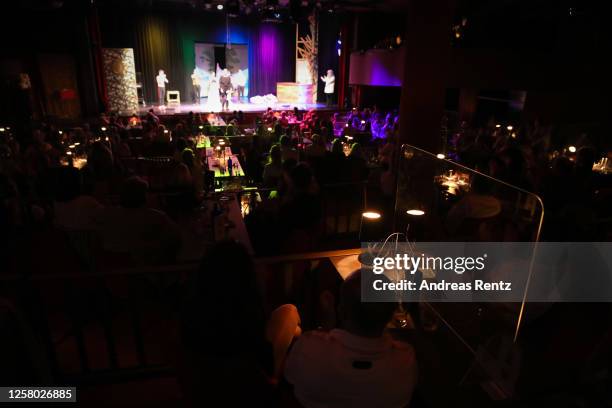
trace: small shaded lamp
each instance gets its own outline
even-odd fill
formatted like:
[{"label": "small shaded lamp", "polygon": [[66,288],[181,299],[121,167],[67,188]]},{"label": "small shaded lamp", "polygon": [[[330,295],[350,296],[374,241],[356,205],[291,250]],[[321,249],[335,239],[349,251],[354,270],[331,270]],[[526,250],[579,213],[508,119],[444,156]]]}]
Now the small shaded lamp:
[{"label": "small shaded lamp", "polygon": [[378,240],[380,237],[378,233],[380,229],[381,220],[382,216],[381,213],[375,210],[367,210],[362,213],[360,224],[359,235],[359,241],[365,241],[369,242]]}]

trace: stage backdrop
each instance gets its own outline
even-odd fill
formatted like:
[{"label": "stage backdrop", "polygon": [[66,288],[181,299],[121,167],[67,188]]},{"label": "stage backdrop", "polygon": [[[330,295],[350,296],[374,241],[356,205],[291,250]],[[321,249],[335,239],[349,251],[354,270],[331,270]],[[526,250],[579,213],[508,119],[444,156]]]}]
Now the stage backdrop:
[{"label": "stage backdrop", "polygon": [[244,44],[231,44],[229,48],[223,44],[201,43],[194,43],[195,64],[198,72],[202,79],[201,96],[207,96],[208,90],[206,84],[208,83],[210,72],[215,70],[215,47],[224,47],[225,66],[220,68],[227,68],[233,74],[238,70],[242,70],[247,79],[244,93],[244,97],[248,96],[249,83],[248,80],[249,76],[248,63],[248,45]]},{"label": "stage backdrop", "polygon": [[138,111],[138,100],[136,84],[136,73],[133,49],[129,48],[104,48],[102,51],[104,72],[106,88],[108,96],[108,104],[110,110],[124,113],[131,113]]}]

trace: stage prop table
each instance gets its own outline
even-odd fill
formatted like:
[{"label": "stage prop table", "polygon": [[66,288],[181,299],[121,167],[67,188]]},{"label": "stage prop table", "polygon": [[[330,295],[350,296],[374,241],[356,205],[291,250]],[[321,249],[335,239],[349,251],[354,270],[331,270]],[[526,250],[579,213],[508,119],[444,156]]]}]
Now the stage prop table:
[{"label": "stage prop table", "polygon": [[305,84],[290,82],[279,82],[277,85],[277,98],[279,103],[294,103],[307,104],[314,103],[313,86],[312,84]]}]

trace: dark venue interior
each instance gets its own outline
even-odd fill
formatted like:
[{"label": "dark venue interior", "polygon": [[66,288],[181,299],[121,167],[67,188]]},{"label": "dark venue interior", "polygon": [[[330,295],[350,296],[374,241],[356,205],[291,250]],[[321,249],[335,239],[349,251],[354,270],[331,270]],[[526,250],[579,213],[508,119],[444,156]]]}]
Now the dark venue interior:
[{"label": "dark venue interior", "polygon": [[610,86],[612,37],[607,7],[595,0],[24,0],[4,3],[0,21],[0,406],[22,402],[74,403],[83,407],[543,407],[612,407],[612,153]]}]

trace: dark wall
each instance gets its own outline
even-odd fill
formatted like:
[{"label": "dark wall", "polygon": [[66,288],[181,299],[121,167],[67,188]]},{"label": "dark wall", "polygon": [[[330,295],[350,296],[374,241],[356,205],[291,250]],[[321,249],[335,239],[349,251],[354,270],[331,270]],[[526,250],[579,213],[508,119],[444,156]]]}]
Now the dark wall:
[{"label": "dark wall", "polygon": [[[318,64],[319,78],[325,74],[329,68],[334,71],[336,79],[335,96],[337,99],[338,91],[338,86],[339,74],[338,69],[339,57],[337,51],[341,20],[337,14],[323,12],[319,14],[319,35]],[[318,93],[317,97],[318,101],[325,101],[324,88],[324,83],[319,80],[319,84],[317,89]]]},{"label": "dark wall", "polygon": [[[2,93],[15,94],[18,74],[22,72],[29,74],[32,86],[29,102],[33,113],[38,117],[50,114],[73,117],[82,112],[74,109],[76,105],[82,106],[84,115],[95,114],[99,108],[95,86],[95,77],[91,57],[91,45],[89,41],[89,18],[91,10],[88,6],[88,2],[67,2],[63,7],[56,9],[33,9],[20,6],[4,9],[0,17],[0,73]],[[51,87],[59,83],[70,84],[77,93],[77,103],[71,102],[64,113],[57,99],[57,90]],[[44,62],[46,57],[53,55],[65,61],[71,61],[71,68],[66,72],[59,72]],[[1,116],[10,118],[18,114],[21,106],[0,106]],[[61,75],[61,80],[55,77]]]},{"label": "dark wall", "polygon": [[395,37],[398,35],[403,36],[406,29],[406,14],[401,12],[395,13],[388,13],[370,12],[368,13],[361,13],[357,14],[355,30],[356,34],[355,42],[353,50],[365,50],[373,48],[377,44],[386,39]]}]

